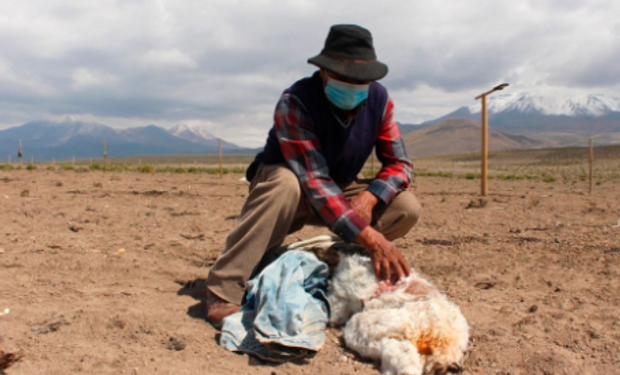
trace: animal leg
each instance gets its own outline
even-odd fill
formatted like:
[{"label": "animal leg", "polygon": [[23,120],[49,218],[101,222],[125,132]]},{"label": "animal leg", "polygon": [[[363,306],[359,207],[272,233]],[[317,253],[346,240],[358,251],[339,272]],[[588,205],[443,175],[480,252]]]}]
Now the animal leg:
[{"label": "animal leg", "polygon": [[401,374],[418,375],[422,375],[423,371],[423,366],[422,359],[415,346],[408,340],[400,340],[392,338],[386,338],[381,341],[381,373],[388,375],[397,375]]}]

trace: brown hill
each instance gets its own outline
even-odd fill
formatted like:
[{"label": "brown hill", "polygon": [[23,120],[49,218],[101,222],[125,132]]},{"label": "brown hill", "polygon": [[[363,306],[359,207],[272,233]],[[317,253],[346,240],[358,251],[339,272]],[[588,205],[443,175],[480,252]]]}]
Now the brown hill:
[{"label": "brown hill", "polygon": [[[456,118],[452,118],[404,135],[403,137],[409,157],[416,158],[440,155],[457,154],[473,152],[479,152],[481,145],[481,126],[478,121]],[[494,151],[530,148],[550,147],[555,145],[547,141],[541,141],[522,136],[509,135],[489,127],[489,150]]]}]

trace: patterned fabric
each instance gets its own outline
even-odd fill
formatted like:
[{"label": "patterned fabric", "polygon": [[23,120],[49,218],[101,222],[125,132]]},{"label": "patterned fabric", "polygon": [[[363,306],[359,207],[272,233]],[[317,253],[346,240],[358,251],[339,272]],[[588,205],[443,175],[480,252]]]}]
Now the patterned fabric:
[{"label": "patterned fabric", "polygon": [[317,70],[314,75],[300,80],[284,91],[276,107],[274,118],[274,126],[270,129],[265,146],[248,168],[246,176],[249,181],[253,179],[260,164],[277,164],[286,163],[295,173],[314,211],[333,232],[348,242],[352,242],[368,224],[357,215],[343,196],[338,184],[345,185],[355,181],[374,148],[382,167],[375,179],[367,189],[388,205],[399,192],[408,189],[413,166],[407,156],[398,126],[393,118],[393,104],[385,88],[377,82],[370,82],[368,99],[352,111],[342,111],[331,104],[325,95],[321,76]]},{"label": "patterned fabric", "polygon": [[[324,157],[319,139],[315,134],[312,119],[307,115],[304,107],[294,95],[284,94],[277,105],[275,115],[275,130],[284,158],[298,177],[314,209],[332,231],[348,242],[352,242],[369,223],[365,222],[352,208],[333,179]],[[376,153],[382,167],[374,180],[367,189],[388,205],[398,192],[408,189],[413,166],[406,153],[398,126],[393,118],[393,103],[390,98],[385,109],[382,122],[375,142]]]}]

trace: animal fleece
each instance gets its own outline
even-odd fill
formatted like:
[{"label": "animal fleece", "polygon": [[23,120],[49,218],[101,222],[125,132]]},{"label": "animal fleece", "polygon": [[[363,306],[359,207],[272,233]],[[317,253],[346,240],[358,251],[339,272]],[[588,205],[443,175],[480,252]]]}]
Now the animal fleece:
[{"label": "animal fleece", "polygon": [[431,284],[413,271],[411,275],[396,285],[391,286],[377,280],[374,274],[370,258],[359,255],[342,255],[328,288],[328,297],[331,307],[330,322],[335,325],[345,324],[344,335],[346,346],[365,358],[380,361],[382,374],[442,374],[450,370],[458,370],[468,347],[469,335],[469,326],[458,306],[451,302]]}]

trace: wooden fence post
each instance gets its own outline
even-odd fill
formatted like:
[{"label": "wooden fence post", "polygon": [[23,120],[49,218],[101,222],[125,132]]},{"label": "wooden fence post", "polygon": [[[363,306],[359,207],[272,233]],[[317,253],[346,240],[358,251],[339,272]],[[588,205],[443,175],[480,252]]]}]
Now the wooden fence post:
[{"label": "wooden fence post", "polygon": [[22,141],[20,138],[19,143],[19,149],[18,153],[19,161],[19,169],[21,170],[23,166],[23,158],[22,145]]},{"label": "wooden fence post", "polygon": [[222,178],[223,174],[223,169],[222,150],[222,142],[221,138],[218,138],[219,159],[220,169],[220,178]]},{"label": "wooden fence post", "polygon": [[107,173],[108,169],[107,149],[106,140],[107,139],[104,139],[103,142],[103,148],[104,166],[104,173]]},{"label": "wooden fence post", "polygon": [[591,137],[589,140],[589,194],[592,194],[593,186],[593,165],[594,157],[593,144],[593,140]]}]

